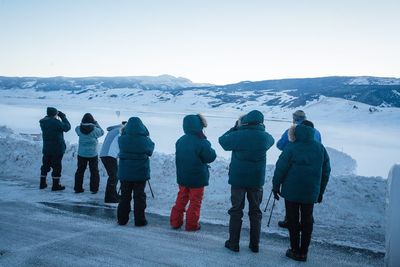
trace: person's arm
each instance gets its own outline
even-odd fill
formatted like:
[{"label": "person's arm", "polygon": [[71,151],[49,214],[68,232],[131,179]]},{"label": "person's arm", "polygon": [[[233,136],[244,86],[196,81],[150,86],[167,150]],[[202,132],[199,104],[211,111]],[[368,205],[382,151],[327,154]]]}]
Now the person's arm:
[{"label": "person's arm", "polygon": [[291,150],[289,149],[285,149],[280,155],[276,164],[273,179],[273,190],[276,191],[280,191],[280,187],[282,183],[283,183],[290,168],[291,164]]},{"label": "person's arm", "polygon": [[211,143],[208,141],[203,139],[200,154],[201,161],[204,163],[209,163],[213,162],[216,158],[216,154],[215,150],[211,147]]},{"label": "person's arm", "polygon": [[283,151],[283,150],[288,143],[289,142],[288,135],[288,130],[286,130],[282,135],[280,139],[278,141],[276,145],[279,150]]},{"label": "person's arm", "polygon": [[331,172],[330,161],[329,156],[325,148],[323,148],[324,150],[324,159],[322,169],[321,185],[320,192],[321,197],[324,193],[329,180],[330,172]]},{"label": "person's arm", "polygon": [[147,136],[148,141],[147,139],[148,143],[147,144],[146,155],[150,156],[148,157],[152,156],[152,155],[154,151],[155,145],[153,141],[148,137]]},{"label": "person's arm", "polygon": [[71,126],[69,122],[66,117],[66,116],[63,112],[59,111],[58,114],[58,115],[60,118],[61,119],[60,126],[61,131],[68,132],[71,128]]},{"label": "person's arm", "polygon": [[273,137],[268,133],[266,131],[267,136],[266,149],[266,150],[270,149],[273,145],[275,141]]},{"label": "person's arm", "polygon": [[225,151],[231,151],[236,149],[238,145],[238,132],[236,127],[233,127],[225,133],[219,138],[219,143]]},{"label": "person's arm", "polygon": [[95,125],[94,129],[91,133],[92,136],[96,138],[98,138],[102,136],[103,134],[104,136],[104,131],[97,122],[97,121],[93,124]]},{"label": "person's arm", "polygon": [[314,140],[322,144],[322,140],[320,132],[318,130],[314,129]]}]

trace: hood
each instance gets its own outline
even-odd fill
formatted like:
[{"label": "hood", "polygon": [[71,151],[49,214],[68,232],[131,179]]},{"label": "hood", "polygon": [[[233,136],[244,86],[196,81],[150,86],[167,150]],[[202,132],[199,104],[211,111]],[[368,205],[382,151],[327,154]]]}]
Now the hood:
[{"label": "hood", "polygon": [[297,125],[295,129],[295,135],[296,141],[305,142],[309,141],[314,140],[314,129],[311,127],[303,125]]},{"label": "hood", "polygon": [[254,125],[263,124],[264,120],[264,116],[263,115],[260,111],[256,110],[253,110],[241,118],[241,125]]},{"label": "hood", "polygon": [[80,129],[81,133],[86,134],[86,135],[90,133],[94,130],[95,125],[91,123],[81,123],[80,125]]},{"label": "hood", "polygon": [[149,133],[147,129],[143,123],[140,118],[136,117],[131,117],[128,121],[123,130],[122,134],[133,135],[138,135],[149,136]]},{"label": "hood", "polygon": [[184,117],[183,124],[183,129],[186,135],[187,134],[197,134],[203,131],[203,124],[202,120],[199,115],[188,115]]}]

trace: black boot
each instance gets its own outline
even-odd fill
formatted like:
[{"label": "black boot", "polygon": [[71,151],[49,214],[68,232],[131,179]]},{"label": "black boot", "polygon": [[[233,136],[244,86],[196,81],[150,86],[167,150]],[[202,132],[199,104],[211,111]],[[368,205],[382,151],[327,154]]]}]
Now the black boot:
[{"label": "black boot", "polygon": [[242,224],[242,220],[240,218],[236,218],[232,216],[231,216],[229,224],[229,241],[228,239],[225,243],[225,247],[235,252],[239,252],[239,245],[241,228]]},{"label": "black boot", "polygon": [[60,191],[65,189],[65,186],[62,186],[60,183],[60,179],[58,178],[59,179],[55,179],[53,178],[52,192],[53,191]]},{"label": "black boot", "polygon": [[240,248],[239,249],[239,244],[232,244],[230,240],[226,240],[225,245],[225,247],[234,252],[239,252]]},{"label": "black boot", "polygon": [[109,184],[111,185],[107,185],[106,189],[104,202],[107,203],[119,203],[119,197],[116,190],[116,187],[117,186]]},{"label": "black boot", "polygon": [[300,256],[299,252],[292,249],[288,249],[286,252],[286,255],[287,257],[292,259],[296,261],[305,261],[305,259]]},{"label": "black boot", "polygon": [[40,189],[44,189],[47,188],[46,177],[47,176],[41,176],[40,179]]}]

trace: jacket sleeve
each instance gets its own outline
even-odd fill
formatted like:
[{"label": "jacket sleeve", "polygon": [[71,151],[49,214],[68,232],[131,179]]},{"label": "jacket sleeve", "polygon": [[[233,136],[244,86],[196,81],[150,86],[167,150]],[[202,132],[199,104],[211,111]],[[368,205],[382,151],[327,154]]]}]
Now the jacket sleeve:
[{"label": "jacket sleeve", "polygon": [[111,144],[110,145],[108,155],[113,157],[116,158],[118,157],[119,150],[118,139],[119,135],[116,135]]},{"label": "jacket sleeve", "polygon": [[279,150],[283,151],[284,147],[288,144],[289,141],[288,136],[288,130],[286,130],[282,135],[280,139],[277,143],[276,145]]},{"label": "jacket sleeve", "polygon": [[202,148],[200,152],[200,157],[202,162],[205,163],[209,163],[213,162],[216,158],[216,154],[215,150],[211,147],[211,143],[209,141],[205,140],[203,140],[202,144]]},{"label": "jacket sleeve", "polygon": [[322,140],[320,132],[318,130],[314,129],[314,140],[322,144]]},{"label": "jacket sleeve", "polygon": [[225,133],[219,138],[219,143],[225,151],[229,151],[236,150],[238,146],[238,136],[239,132],[234,128],[232,128]]},{"label": "jacket sleeve", "polygon": [[61,121],[59,124],[59,127],[60,131],[67,132],[71,129],[71,126],[69,122],[66,117],[67,116],[62,116],[60,117]]},{"label": "jacket sleeve", "polygon": [[148,157],[152,156],[152,155],[154,151],[155,145],[153,141],[148,137],[147,136],[148,142],[148,143],[146,151],[146,155],[150,156]]},{"label": "jacket sleeve", "polygon": [[323,195],[324,193],[329,180],[330,172],[331,172],[330,161],[329,156],[325,148],[323,148],[324,150],[324,159],[322,169],[321,186],[320,190],[320,194]]},{"label": "jacket sleeve", "polygon": [[104,136],[104,131],[96,121],[96,123],[94,129],[91,133],[91,134],[94,138],[98,138],[102,136],[103,134]]},{"label": "jacket sleeve", "polygon": [[266,149],[267,150],[272,147],[275,142],[274,138],[268,133],[266,131],[267,136],[267,140]]},{"label": "jacket sleeve", "polygon": [[289,149],[285,149],[280,155],[276,164],[273,179],[273,190],[279,190],[281,185],[284,181],[289,170],[291,165],[291,150]]}]

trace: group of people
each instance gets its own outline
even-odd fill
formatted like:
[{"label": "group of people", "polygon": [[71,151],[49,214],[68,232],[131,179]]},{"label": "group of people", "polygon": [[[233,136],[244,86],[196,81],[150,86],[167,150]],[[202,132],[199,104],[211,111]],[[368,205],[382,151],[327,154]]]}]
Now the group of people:
[{"label": "group of people", "polygon": [[[307,120],[304,111],[298,110],[293,115],[293,125],[284,133],[276,145],[282,152],[277,162],[273,178],[272,192],[277,201],[281,196],[285,199],[286,215],[284,221],[279,222],[280,226],[289,228],[290,246],[285,255],[297,261],[306,261],[313,228],[313,205],[322,201],[330,173],[329,157],[321,141],[321,137],[311,121]],[[274,139],[265,129],[263,114],[257,110],[253,110],[237,120],[232,128],[222,135],[218,140],[223,149],[232,153],[229,169],[229,183],[231,187],[231,207],[228,212],[230,216],[229,225],[229,238],[225,243],[225,248],[239,253],[240,234],[246,197],[249,205],[250,235],[249,249],[256,254],[259,250],[262,214],[260,207],[263,197],[263,187],[265,182],[266,162],[266,153],[274,144]],[[145,216],[146,202],[145,186],[150,177],[150,168],[149,159],[153,154],[155,143],[150,139],[148,130],[139,117],[132,117],[126,122],[107,128],[108,132],[99,155],[108,175],[105,197],[106,203],[118,203],[117,216],[118,224],[126,225],[129,220],[132,196],[134,201],[133,213],[135,226],[144,226],[148,223]],[[199,114],[184,116],[183,123],[184,135],[177,140],[175,157],[176,163],[176,179],[179,187],[175,203],[170,212],[170,224],[173,229],[179,229],[185,224],[185,231],[200,231],[200,212],[205,188],[209,183],[209,166],[216,158],[216,153],[202,130],[208,125],[205,117]],[[46,179],[47,173],[52,169],[53,191],[66,189],[60,183],[62,159],[66,147],[62,133],[69,131],[71,127],[65,114],[50,106],[47,110],[47,116],[40,121],[43,137],[43,163],[41,170],[40,189],[47,188]],[[105,133],[90,113],[83,115],[81,124],[74,129],[79,137],[78,156],[78,167],[76,172],[74,189],[76,193],[84,193],[83,182],[84,171],[89,163],[90,173],[90,192],[97,193],[99,189],[99,181],[97,139]],[[117,180],[121,181],[121,196],[116,191]]]}]

